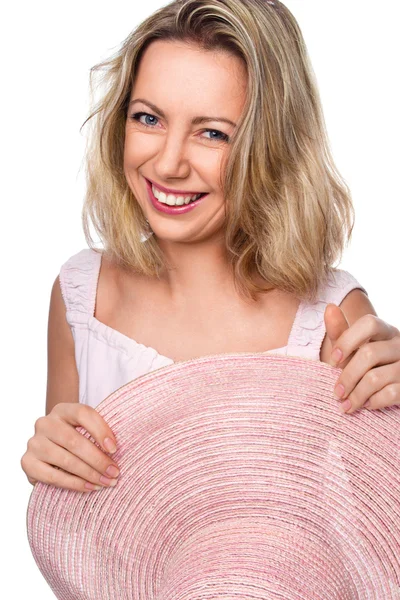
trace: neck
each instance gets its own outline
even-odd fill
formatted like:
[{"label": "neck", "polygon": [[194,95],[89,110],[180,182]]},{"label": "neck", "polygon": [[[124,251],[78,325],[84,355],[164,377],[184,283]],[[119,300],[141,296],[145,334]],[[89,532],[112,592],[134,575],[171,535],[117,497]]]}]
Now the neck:
[{"label": "neck", "polygon": [[179,304],[183,302],[200,301],[205,298],[209,302],[221,300],[228,295],[237,294],[234,284],[232,268],[229,262],[222,238],[217,241],[213,239],[189,243],[171,242],[163,240],[157,240],[167,260],[169,267],[165,269],[161,277],[167,293],[173,302]]}]

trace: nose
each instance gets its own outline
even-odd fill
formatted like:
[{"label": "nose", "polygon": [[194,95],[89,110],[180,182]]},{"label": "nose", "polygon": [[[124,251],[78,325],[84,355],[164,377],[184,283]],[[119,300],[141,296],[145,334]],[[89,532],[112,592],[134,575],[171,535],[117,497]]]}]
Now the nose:
[{"label": "nose", "polygon": [[184,137],[170,131],[162,140],[158,150],[154,168],[160,180],[165,180],[173,178],[181,179],[187,177],[190,172],[190,162],[187,153],[187,145]]}]

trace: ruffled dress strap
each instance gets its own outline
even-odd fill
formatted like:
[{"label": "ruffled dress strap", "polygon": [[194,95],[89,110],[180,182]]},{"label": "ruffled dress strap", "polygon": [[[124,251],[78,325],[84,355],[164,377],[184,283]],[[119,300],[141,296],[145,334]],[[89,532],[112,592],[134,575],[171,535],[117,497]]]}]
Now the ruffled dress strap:
[{"label": "ruffled dress strap", "polygon": [[66,308],[66,319],[71,326],[86,325],[89,317],[93,316],[95,311],[96,294],[101,262],[101,251],[97,252],[91,249],[86,248],[69,258],[61,267],[59,275],[60,285],[62,294]]},{"label": "ruffled dress strap", "polygon": [[346,296],[354,289],[361,289],[364,293],[368,295],[364,287],[347,271],[338,269],[332,269],[329,276],[327,284],[318,294],[318,300],[314,303],[301,302],[294,321],[287,349],[287,355],[298,356],[315,360],[319,360],[322,343],[326,334],[324,315],[326,307],[329,303],[333,303],[339,306]]}]

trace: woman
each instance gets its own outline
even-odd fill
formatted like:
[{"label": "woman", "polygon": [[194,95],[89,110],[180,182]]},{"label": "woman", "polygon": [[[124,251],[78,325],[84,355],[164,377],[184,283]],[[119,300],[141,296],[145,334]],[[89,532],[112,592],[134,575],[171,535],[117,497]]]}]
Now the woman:
[{"label": "woman", "polygon": [[[302,35],[292,14],[281,2],[269,0],[187,0],[169,3],[148,18],[127,38],[116,55],[93,69],[94,73],[105,68],[105,93],[89,118],[94,127],[87,155],[88,190],[83,215],[84,231],[90,248],[73,255],[63,266],[53,285],[49,319],[49,364],[46,416],[39,418],[21,463],[32,485],[39,481],[82,492],[117,483],[118,467],[110,458],[106,437],[116,444],[112,432],[94,407],[114,390],[148,371],[197,356],[235,352],[269,352],[305,356],[343,367],[336,391],[342,383],[353,413],[370,398],[372,409],[400,403],[400,337],[398,329],[379,319],[362,286],[349,273],[333,268],[351,234],[353,213],[349,190],[337,171],[329,151],[318,92]],[[90,218],[105,247],[103,253],[96,252],[89,231]],[[104,449],[104,453],[74,429],[81,424]],[[332,353],[337,346],[343,354],[335,362]]]}]

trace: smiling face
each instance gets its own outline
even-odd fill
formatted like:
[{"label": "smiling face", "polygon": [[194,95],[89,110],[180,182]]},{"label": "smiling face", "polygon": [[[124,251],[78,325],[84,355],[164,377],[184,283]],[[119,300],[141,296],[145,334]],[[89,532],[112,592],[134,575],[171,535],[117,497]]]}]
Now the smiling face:
[{"label": "smiling face", "polygon": [[[193,242],[210,238],[222,229],[225,218],[225,203],[221,187],[221,170],[229,152],[230,142],[245,103],[247,82],[245,66],[237,56],[220,51],[205,51],[196,46],[174,41],[156,40],[143,53],[130,99],[125,130],[124,171],[128,184],[138,201],[156,237],[166,242]],[[201,193],[206,195],[195,203],[186,204],[188,196]],[[153,195],[151,183],[158,187]]]}]

